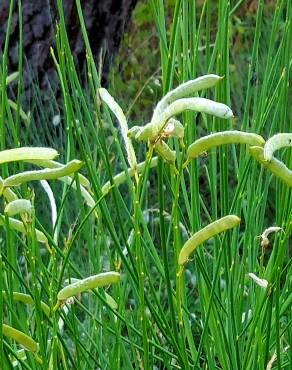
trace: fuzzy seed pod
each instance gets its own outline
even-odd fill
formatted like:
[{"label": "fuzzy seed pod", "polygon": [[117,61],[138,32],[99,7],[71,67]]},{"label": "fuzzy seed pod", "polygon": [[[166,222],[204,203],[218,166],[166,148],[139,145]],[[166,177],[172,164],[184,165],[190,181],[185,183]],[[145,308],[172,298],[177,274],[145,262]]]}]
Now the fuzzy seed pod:
[{"label": "fuzzy seed pod", "polygon": [[292,147],[292,133],[280,133],[275,135],[268,140],[267,141],[264,147],[264,159],[268,161],[272,161],[271,160],[275,151],[284,147]]},{"label": "fuzzy seed pod", "polygon": [[227,144],[245,144],[255,146],[264,146],[265,140],[261,136],[256,134],[239,131],[225,131],[216,133],[200,138],[190,145],[187,151],[187,155],[188,161],[199,156],[213,147],[220,146]]},{"label": "fuzzy seed pod", "polygon": [[188,261],[189,257],[199,245],[218,234],[222,232],[238,226],[240,222],[240,218],[235,215],[229,215],[213,222],[197,232],[185,243],[180,252],[178,260],[179,265],[184,265]]},{"label": "fuzzy seed pod", "polygon": [[120,281],[120,274],[117,272],[105,272],[107,273],[102,273],[95,275],[89,277],[75,282],[67,286],[60,290],[57,296],[58,301],[63,301],[80,293],[93,289],[116,283]]}]

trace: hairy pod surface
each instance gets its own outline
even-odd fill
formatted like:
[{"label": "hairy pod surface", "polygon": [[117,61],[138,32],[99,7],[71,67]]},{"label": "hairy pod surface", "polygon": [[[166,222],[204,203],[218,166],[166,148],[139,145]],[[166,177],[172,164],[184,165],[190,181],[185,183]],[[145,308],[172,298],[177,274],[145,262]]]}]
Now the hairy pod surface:
[{"label": "hairy pod surface", "polygon": [[85,291],[112,284],[120,281],[120,274],[117,272],[105,272],[107,273],[102,273],[95,275],[89,277],[75,282],[67,286],[60,290],[57,296],[58,301],[63,301],[67,299]]},{"label": "hairy pod surface", "polygon": [[175,163],[176,157],[176,153],[175,151],[170,149],[170,148],[164,141],[160,140],[155,143],[154,147],[157,152],[164,160],[173,165]]},{"label": "hairy pod surface", "polygon": [[271,226],[264,230],[264,232],[260,235],[261,241],[261,246],[266,248],[269,244],[269,238],[268,238],[271,233],[276,233],[284,230],[280,227],[276,226]]},{"label": "hairy pod surface", "polygon": [[192,95],[201,90],[210,88],[214,86],[223,78],[219,76],[214,74],[207,75],[201,76],[193,80],[190,80],[180,85],[166,94],[159,102],[154,110],[151,122],[154,122],[159,119],[160,114],[165,110],[167,106],[174,102],[175,100],[183,98]]},{"label": "hairy pod surface", "polygon": [[[51,160],[46,160],[48,161],[42,160],[27,160],[24,162],[30,163],[36,165],[40,167],[52,169],[61,168],[65,167],[64,166],[64,164]],[[81,185],[88,188],[91,186],[89,180],[83,175],[79,173],[78,174],[78,178]],[[73,178],[72,174],[70,177]]]},{"label": "hairy pod surface", "polygon": [[163,111],[159,117],[159,119],[154,122],[149,122],[146,126],[142,127],[140,132],[136,136],[137,139],[142,141],[153,140],[160,134],[169,119],[187,110],[210,114],[223,119],[228,119],[233,117],[233,113],[231,109],[226,105],[222,103],[215,102],[211,100],[204,98],[198,98],[185,98],[177,100],[171,104]]},{"label": "hairy pod surface", "polygon": [[58,179],[72,174],[77,171],[83,166],[83,162],[78,160],[72,160],[65,165],[59,168],[30,171],[26,171],[9,177],[4,180],[4,187],[14,186],[18,186],[23,183],[31,181],[48,180]]},{"label": "hairy pod surface", "polygon": [[178,260],[179,265],[184,265],[188,261],[189,257],[195,250],[199,245],[218,234],[222,232],[238,226],[240,222],[240,218],[235,215],[229,215],[213,222],[197,232],[185,243],[180,252]]},{"label": "hairy pod surface", "polygon": [[33,147],[23,147],[19,148],[11,149],[0,151],[0,164],[5,163],[16,161],[37,160],[50,160],[55,158],[59,155],[57,151],[56,150],[51,148]]},{"label": "hairy pod surface", "polygon": [[270,171],[277,177],[287,184],[290,187],[292,187],[292,171],[288,169],[286,165],[282,162],[272,157],[270,161],[267,161],[264,156],[264,149],[260,147],[254,146],[255,147],[250,147],[249,150],[252,156],[258,161],[266,168]]},{"label": "hairy pod surface", "polygon": [[271,139],[268,139],[264,147],[264,159],[268,161],[272,161],[271,160],[275,151],[284,147],[292,147],[292,133],[279,133],[269,138]]},{"label": "hairy pod surface", "polygon": [[213,147],[220,146],[227,144],[245,144],[253,146],[264,146],[265,140],[261,136],[256,134],[239,131],[227,131],[215,133],[201,138],[192,143],[187,150],[187,160],[191,160],[191,159],[195,158],[204,153]]},{"label": "hairy pod surface", "polygon": [[3,193],[4,198],[9,202],[13,201],[14,200],[18,199],[16,194],[9,188],[4,188]]},{"label": "hairy pod surface", "polygon": [[175,137],[181,139],[184,137],[184,127],[181,123],[181,122],[175,119],[171,118],[167,123],[163,133],[166,137]]},{"label": "hairy pod surface", "polygon": [[128,130],[127,136],[130,138],[136,138],[136,136],[138,136],[141,131],[142,127],[138,126],[133,126],[132,128]]},{"label": "hairy pod surface", "polygon": [[[106,292],[104,292],[105,296],[105,299],[107,303],[111,308],[116,310],[118,308],[118,304],[117,303],[111,295],[110,295]],[[80,280],[82,279],[74,278],[70,278],[71,283],[74,283],[82,281]],[[69,279],[66,279],[65,282],[65,284],[69,284]],[[88,291],[91,292],[91,291],[92,290]]]},{"label": "hairy pod surface", "polygon": [[9,216],[13,216],[17,214],[26,213],[28,213],[30,216],[32,213],[32,205],[30,201],[25,199],[18,199],[12,201],[7,204],[4,210],[4,214],[5,213]]},{"label": "hairy pod surface", "polygon": [[9,188],[5,188],[4,185],[4,181],[0,175],[0,197],[2,196],[7,200],[5,201],[10,202],[18,199],[17,195]]}]

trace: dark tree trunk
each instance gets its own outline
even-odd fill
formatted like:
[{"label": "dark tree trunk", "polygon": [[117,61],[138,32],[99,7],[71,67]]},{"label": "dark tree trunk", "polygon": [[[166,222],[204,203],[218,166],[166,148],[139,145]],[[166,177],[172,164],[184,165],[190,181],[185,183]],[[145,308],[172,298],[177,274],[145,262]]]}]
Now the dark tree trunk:
[{"label": "dark tree trunk", "polygon": [[[25,65],[25,79],[27,85],[32,75],[39,80],[41,87],[45,89],[49,82],[56,81],[56,74],[50,52],[50,46],[54,46],[54,40],[55,32],[54,27],[58,18],[56,6],[56,0],[22,0],[23,16],[23,30]],[[117,51],[125,28],[130,17],[133,8],[138,0],[81,0],[83,12],[89,38],[94,55],[98,61],[100,51],[104,50],[103,67],[103,80],[107,79],[110,62]],[[82,70],[85,59],[85,53],[76,6],[75,5],[75,0],[63,0],[64,12],[66,20],[67,31],[74,57],[80,70]],[[13,16],[12,29],[9,51],[9,66],[10,71],[17,70],[18,58],[18,53],[19,33],[17,1],[15,1],[15,7]],[[0,50],[4,48],[6,26],[8,17],[10,0],[0,0]]]}]

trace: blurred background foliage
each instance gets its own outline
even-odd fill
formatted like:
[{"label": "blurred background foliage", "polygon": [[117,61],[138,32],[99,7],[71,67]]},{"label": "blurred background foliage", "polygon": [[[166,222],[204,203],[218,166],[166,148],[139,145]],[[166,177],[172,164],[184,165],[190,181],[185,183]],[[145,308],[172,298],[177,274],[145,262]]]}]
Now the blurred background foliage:
[{"label": "blurred background foliage", "polygon": [[[153,108],[162,95],[159,45],[156,26],[153,21],[150,2],[146,0],[140,0],[135,8],[127,31],[124,35],[119,52],[114,61],[110,74],[110,89],[127,113],[132,124],[146,123],[150,116]],[[241,1],[231,1],[234,6],[232,10],[233,14],[230,26],[230,39],[232,43],[230,60],[232,108],[238,117],[242,117],[247,82],[248,68],[250,60],[256,22],[257,0]],[[199,59],[200,74],[204,74],[208,69],[205,50],[206,36],[202,31],[199,43],[200,50]],[[214,44],[218,28],[218,2],[214,1],[210,3],[212,14],[211,44]],[[264,15],[266,32],[270,31],[275,5],[275,0],[266,1]],[[166,17],[168,23],[166,28],[169,32],[175,5],[175,0],[165,1]],[[197,11],[195,22],[199,23],[204,4],[203,0],[196,1]],[[261,49],[258,54],[264,63],[266,57],[268,46],[262,38]],[[254,71],[253,78],[254,85],[259,84],[262,76],[260,71]],[[281,33],[278,33],[278,43],[281,39]],[[283,21],[283,29],[285,25]]]}]

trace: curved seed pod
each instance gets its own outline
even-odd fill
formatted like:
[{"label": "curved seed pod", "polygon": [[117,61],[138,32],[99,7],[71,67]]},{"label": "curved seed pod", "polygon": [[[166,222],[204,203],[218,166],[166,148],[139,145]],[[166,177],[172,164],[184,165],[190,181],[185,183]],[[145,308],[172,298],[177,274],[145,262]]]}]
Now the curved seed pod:
[{"label": "curved seed pod", "polygon": [[6,201],[11,202],[18,199],[17,195],[9,188],[5,188],[4,186],[4,182],[1,176],[0,177],[0,196],[2,196],[3,195],[6,200]]},{"label": "curved seed pod", "polygon": [[4,198],[9,202],[13,201],[17,199],[17,195],[9,188],[4,188],[3,193]]},{"label": "curved seed pod", "polygon": [[255,146],[264,146],[265,140],[261,136],[256,134],[239,131],[227,131],[215,133],[201,138],[197,140],[188,147],[187,154],[187,161],[197,157],[207,151],[213,147],[219,146],[227,144],[245,144]]},{"label": "curved seed pod", "polygon": [[[27,231],[23,222],[13,218],[9,217],[9,226],[13,229],[22,233],[26,234],[28,232]],[[44,233],[37,229],[35,229],[36,237],[39,242],[44,244],[48,245],[48,240]],[[3,226],[5,225],[5,220],[4,216],[0,215],[0,225]]]},{"label": "curved seed pod", "polygon": [[33,147],[23,147],[19,148],[11,149],[0,151],[0,164],[5,163],[16,161],[37,160],[50,160],[55,158],[59,155],[57,151],[56,150],[51,148]]},{"label": "curved seed pod", "polygon": [[[129,169],[126,171],[124,171],[114,176],[113,180],[115,185],[118,186],[125,182],[127,180],[127,176],[133,177],[134,175],[134,171],[133,169]],[[102,188],[102,194],[107,194],[110,190],[112,186],[110,182],[109,181],[103,185]],[[145,161],[138,164],[136,169],[138,173],[138,174],[142,172],[143,172],[144,169],[147,162],[148,161]],[[156,167],[158,162],[158,158],[154,156],[151,160],[150,164],[150,168]]]},{"label": "curved seed pod", "polygon": [[13,216],[17,214],[26,213],[28,213],[30,216],[32,212],[32,205],[30,201],[25,199],[16,199],[18,200],[14,200],[6,205],[4,212],[5,213],[9,216]]},{"label": "curved seed pod", "polygon": [[18,78],[19,74],[18,70],[17,72],[14,72],[7,76],[6,79],[6,86],[10,84],[12,82]]},{"label": "curved seed pod", "polygon": [[4,185],[5,187],[22,185],[20,184],[31,181],[47,180],[58,179],[76,172],[83,166],[83,162],[76,160],[72,160],[65,165],[60,168],[52,169],[48,169],[22,172],[4,179]]},{"label": "curved seed pod", "polygon": [[[116,310],[118,308],[118,304],[117,303],[113,298],[114,297],[110,296],[107,292],[104,292],[106,301],[111,308]],[[71,279],[66,279],[64,283],[68,285],[70,280],[72,284],[73,283],[79,282],[82,280],[75,278],[69,278]],[[88,291],[90,292],[93,290]]]},{"label": "curved seed pod", "polygon": [[38,343],[34,341],[31,337],[16,329],[12,327],[5,324],[2,324],[2,328],[3,334],[4,335],[14,340],[26,349],[32,352],[37,352],[39,348],[39,347]]},{"label": "curved seed pod", "polygon": [[233,113],[230,108],[226,105],[222,103],[215,102],[209,99],[196,97],[197,98],[186,98],[177,100],[168,106],[161,114],[158,121],[148,123],[146,126],[142,127],[141,132],[135,137],[139,140],[143,141],[152,140],[156,138],[160,133],[163,129],[169,119],[176,115],[188,110],[210,114],[223,119],[228,119],[233,117]]},{"label": "curved seed pod", "polygon": [[19,114],[22,119],[25,123],[27,127],[29,126],[30,122],[30,113],[29,111],[27,115],[22,108],[17,108],[19,107],[18,106],[15,102],[10,99],[7,99],[9,105],[13,110],[17,112],[18,110],[19,109]]},{"label": "curved seed pod", "polygon": [[188,260],[190,255],[199,245],[218,234],[229,229],[236,227],[240,222],[240,218],[235,215],[229,215],[213,222],[197,232],[185,243],[180,252],[178,260],[179,265],[184,265]]},{"label": "curved seed pod", "polygon": [[175,151],[170,149],[170,148],[164,141],[160,140],[155,143],[154,147],[158,154],[169,163],[173,165],[175,163],[176,157],[176,153]]},{"label": "curved seed pod", "polygon": [[102,101],[105,102],[114,114],[119,122],[123,139],[124,141],[125,147],[127,154],[128,161],[131,168],[135,168],[137,164],[136,156],[135,153],[131,140],[128,135],[128,126],[126,118],[121,108],[113,98],[108,92],[105,88],[101,88],[99,89],[98,90],[98,94]]},{"label": "curved seed pod", "polygon": [[262,279],[257,276],[253,273],[248,273],[247,275],[258,285],[262,288],[265,289],[267,288],[269,283],[266,279]]},{"label": "curved seed pod", "polygon": [[[170,118],[167,123],[166,126],[163,131],[163,136],[168,137],[172,137],[183,138],[184,136],[184,127],[181,123],[181,122],[173,118]],[[133,126],[128,132],[128,136],[136,139],[138,138],[141,131],[142,131],[143,127],[137,126]]]},{"label": "curved seed pod", "polygon": [[260,235],[261,241],[261,246],[263,247],[267,247],[269,245],[269,241],[268,236],[272,233],[276,233],[280,231],[282,231],[284,230],[280,227],[275,226],[271,226],[264,230],[264,232]]},{"label": "curved seed pod", "polygon": [[223,78],[217,75],[213,74],[201,76],[193,80],[188,81],[180,85],[176,88],[166,94],[160,101],[157,105],[153,113],[151,121],[152,122],[159,120],[159,117],[163,111],[167,108],[167,106],[174,102],[175,100],[183,98],[196,93],[201,90],[213,87]]},{"label": "curved seed pod", "polygon": [[[24,162],[26,162],[37,165],[41,167],[50,168],[48,169],[63,168],[64,166],[64,164],[51,160],[46,160],[48,161],[42,160],[27,160]],[[78,172],[78,177],[80,184],[88,188],[90,188],[90,183],[88,179],[83,175],[79,173]],[[72,176],[68,176],[72,178],[74,177]]]},{"label": "curved seed pod", "polygon": [[176,137],[180,139],[184,137],[184,127],[181,123],[181,122],[175,119],[171,118],[167,123],[167,124],[163,131],[163,135],[167,137]]},{"label": "curved seed pod", "polygon": [[69,285],[60,290],[57,296],[58,301],[63,301],[67,299],[85,291],[111,284],[116,283],[120,281],[120,274],[117,272],[107,272],[105,273],[101,273],[97,275],[90,276],[90,277],[80,280]]},{"label": "curved seed pod", "polygon": [[139,126],[133,126],[132,128],[128,130],[127,136],[130,138],[134,138],[140,133],[141,129],[141,127]]},{"label": "curved seed pod", "polygon": [[[35,305],[35,303],[33,299],[30,295],[23,293],[17,292],[13,292],[13,297],[12,297],[14,301],[22,302],[22,303],[30,305]],[[50,315],[50,309],[48,305],[41,301],[41,307],[45,314],[48,316]],[[6,298],[7,298],[7,293],[4,291],[2,291],[2,295]]]},{"label": "curved seed pod", "polygon": [[249,148],[250,154],[266,168],[271,171],[274,175],[281,179],[284,182],[290,187],[292,187],[292,171],[287,168],[284,163],[272,157],[270,161],[267,161],[264,157],[264,149],[260,147],[255,146]]},{"label": "curved seed pod", "polygon": [[292,133],[280,133],[273,136],[269,139],[267,141],[264,147],[264,159],[268,161],[272,161],[271,160],[275,151],[284,147],[292,147]]},{"label": "curved seed pod", "polygon": [[16,194],[9,188],[4,188],[3,193],[4,198],[9,202],[14,201],[12,200],[16,200],[18,199]]}]

